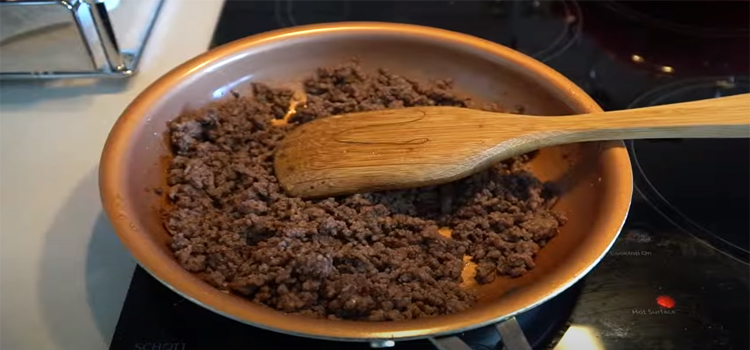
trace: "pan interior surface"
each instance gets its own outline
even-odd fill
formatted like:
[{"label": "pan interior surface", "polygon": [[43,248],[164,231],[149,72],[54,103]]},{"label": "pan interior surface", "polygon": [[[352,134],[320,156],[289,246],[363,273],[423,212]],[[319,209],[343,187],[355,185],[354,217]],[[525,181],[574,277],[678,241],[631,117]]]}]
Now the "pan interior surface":
[{"label": "pan interior surface", "polygon": [[159,280],[188,299],[230,318],[259,327],[302,336],[349,341],[369,341],[383,339],[410,339],[454,333],[494,322],[527,309],[557,294],[577,281],[597,263],[615,240],[626,217],[632,192],[632,177],[627,153],[622,142],[576,144],[543,149],[530,165],[532,170],[540,179],[557,182],[565,190],[554,209],[564,212],[570,220],[538,254],[535,269],[520,278],[500,278],[476,289],[480,301],[474,308],[457,314],[417,320],[385,322],[330,321],[285,314],[215,289],[183,269],[175,260],[168,247],[170,236],[163,227],[157,209],[162,199],[144,189],[165,186],[165,158],[171,153],[164,140],[167,122],[186,110],[200,107],[214,100],[226,98],[230,89],[241,90],[250,82],[263,82],[278,86],[293,86],[320,67],[331,66],[357,58],[365,69],[386,68],[395,73],[417,79],[452,78],[457,90],[479,100],[509,106],[523,105],[529,115],[562,115],[600,111],[599,107],[583,92],[556,72],[517,52],[477,38],[436,29],[408,25],[373,23],[340,23],[301,27],[271,32],[233,42],[208,52],[180,66],[153,84],[130,105],[115,125],[106,144],[100,167],[100,185],[105,209],[119,236],[141,265]]}]

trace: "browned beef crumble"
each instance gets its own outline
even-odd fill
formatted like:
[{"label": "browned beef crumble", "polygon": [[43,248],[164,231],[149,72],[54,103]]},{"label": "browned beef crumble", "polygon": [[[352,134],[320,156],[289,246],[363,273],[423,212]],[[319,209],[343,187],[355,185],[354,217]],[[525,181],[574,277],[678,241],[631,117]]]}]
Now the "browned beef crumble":
[{"label": "browned beef crumble", "polygon": [[[399,191],[363,194],[319,200],[305,200],[287,196],[279,187],[272,165],[274,148],[293,125],[334,114],[399,107],[441,105],[475,108],[469,99],[454,92],[448,79],[424,84],[382,70],[368,75],[354,63],[320,70],[303,84],[307,99],[287,126],[271,126],[271,120],[286,115],[293,91],[254,84],[251,97],[233,93],[234,98],[183,115],[168,124],[174,156],[168,171],[168,204],[164,209],[164,224],[172,235],[171,247],[180,264],[217,288],[238,293],[252,300],[281,311],[321,317],[379,321],[411,319],[459,312],[474,305],[476,296],[462,285],[463,255],[469,255],[477,265],[476,283],[489,283],[499,276],[519,276],[534,267],[534,255],[557,231],[565,218],[549,209],[555,197],[550,188],[523,169],[528,157],[521,157],[452,184]],[[453,229],[452,239],[439,235],[440,226]],[[481,106],[496,111],[499,106]]]}]

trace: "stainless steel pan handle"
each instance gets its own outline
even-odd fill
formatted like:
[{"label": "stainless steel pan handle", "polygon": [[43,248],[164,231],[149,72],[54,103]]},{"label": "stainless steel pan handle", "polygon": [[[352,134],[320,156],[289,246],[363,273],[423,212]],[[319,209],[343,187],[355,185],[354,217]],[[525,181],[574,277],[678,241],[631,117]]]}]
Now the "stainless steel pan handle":
[{"label": "stainless steel pan handle", "polygon": [[500,322],[495,325],[495,326],[499,333],[505,350],[532,350],[532,349],[521,328],[515,316],[508,319]]},{"label": "stainless steel pan handle", "polygon": [[[516,318],[512,317],[493,325],[500,335],[504,350],[533,350],[525,336]],[[458,336],[450,336],[441,338],[429,338],[430,342],[439,350],[474,350]]]},{"label": "stainless steel pan handle", "polygon": [[472,350],[471,347],[464,342],[457,336],[447,336],[449,337],[437,338],[431,338],[429,339],[438,350]]}]

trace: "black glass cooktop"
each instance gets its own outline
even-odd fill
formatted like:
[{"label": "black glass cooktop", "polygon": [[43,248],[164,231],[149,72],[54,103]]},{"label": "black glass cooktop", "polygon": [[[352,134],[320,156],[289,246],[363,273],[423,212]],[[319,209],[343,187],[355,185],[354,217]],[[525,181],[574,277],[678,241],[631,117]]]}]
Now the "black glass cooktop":
[{"label": "black glass cooktop", "polygon": [[[581,350],[594,349],[622,350],[639,349],[750,349],[747,331],[750,327],[750,268],[748,264],[750,228],[750,140],[690,140],[628,141],[636,183],[636,192],[628,221],[611,251],[585,279],[552,300],[516,318],[533,349]],[[220,17],[211,47],[253,34],[288,26],[337,21],[383,21],[428,25],[471,34],[509,46],[545,62],[581,86],[607,110],[622,109],[709,98],[750,92],[750,1],[502,1],[227,1]],[[224,318],[185,300],[138,268],[135,272],[110,349],[169,350],[300,348],[369,348],[367,344],[339,343],[305,339],[262,330]],[[457,335],[473,349],[504,349],[493,326]],[[427,340],[396,343],[398,349],[435,349]]]}]

